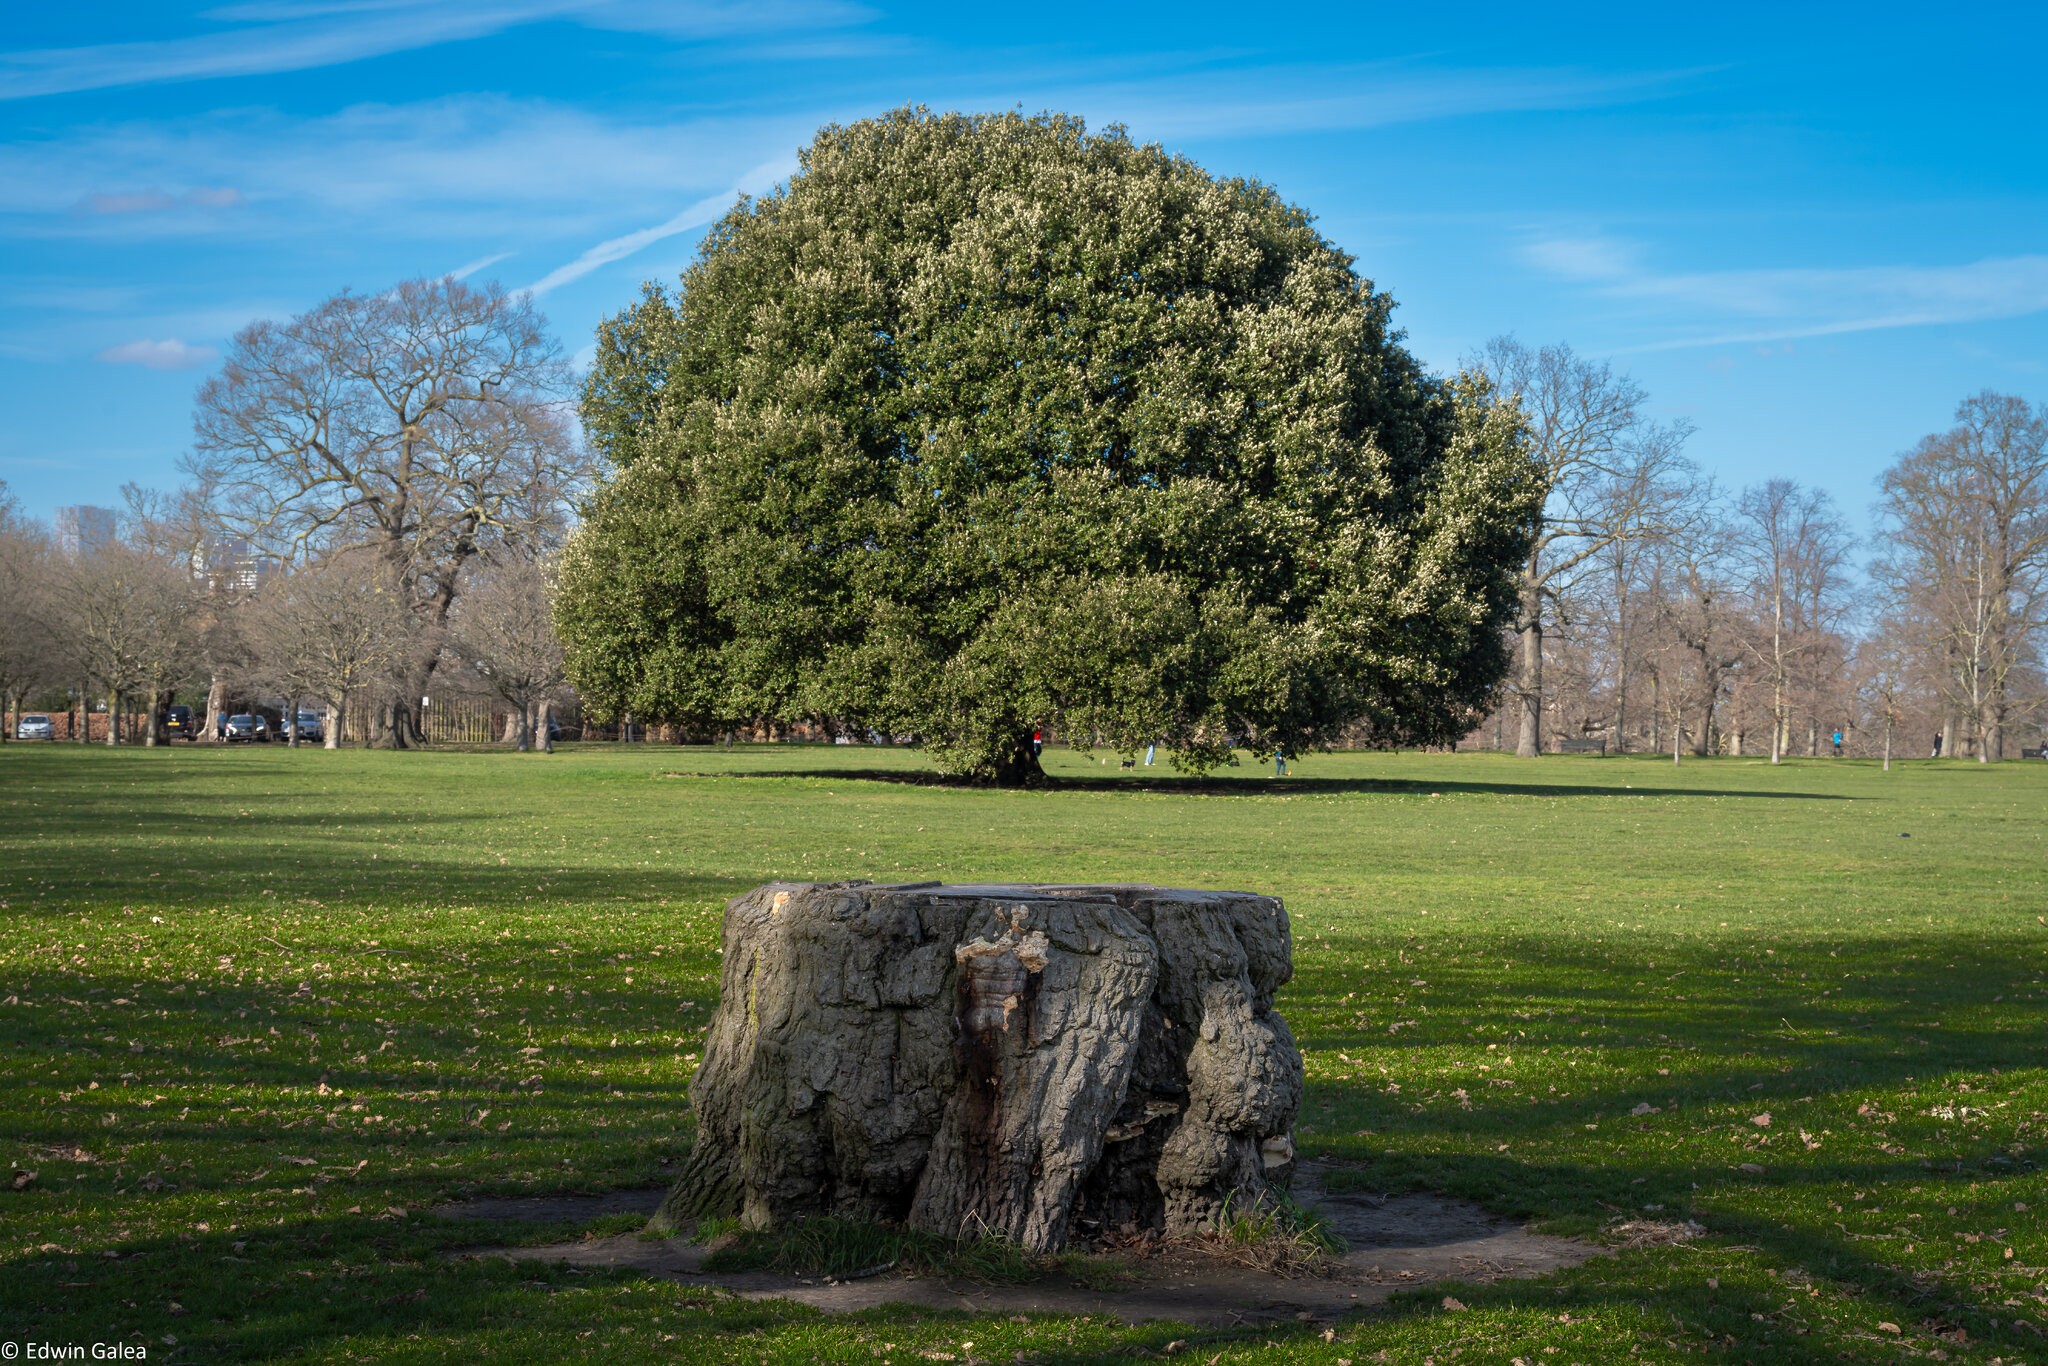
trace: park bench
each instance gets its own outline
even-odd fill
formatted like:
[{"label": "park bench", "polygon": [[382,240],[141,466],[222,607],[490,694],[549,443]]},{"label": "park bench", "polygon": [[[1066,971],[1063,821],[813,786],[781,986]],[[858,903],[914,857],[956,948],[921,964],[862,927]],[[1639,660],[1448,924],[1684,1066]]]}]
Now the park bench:
[{"label": "park bench", "polygon": [[1606,743],[1604,739],[1568,739],[1557,742],[1557,753],[1587,753],[1605,755]]}]

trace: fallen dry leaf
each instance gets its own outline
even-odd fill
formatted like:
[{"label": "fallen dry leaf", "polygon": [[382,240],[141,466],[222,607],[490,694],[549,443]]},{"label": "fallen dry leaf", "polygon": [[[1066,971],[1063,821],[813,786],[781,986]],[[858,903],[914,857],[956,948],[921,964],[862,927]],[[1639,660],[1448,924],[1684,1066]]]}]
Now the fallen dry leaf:
[{"label": "fallen dry leaf", "polygon": [[1689,1219],[1681,1221],[1635,1220],[1616,1224],[1611,1231],[1625,1248],[1637,1248],[1672,1245],[1690,1242],[1704,1235],[1707,1231],[1701,1224]]},{"label": "fallen dry leaf", "polygon": [[16,1191],[26,1190],[37,1178],[37,1171],[16,1169],[13,1173],[11,1181],[11,1188]]},{"label": "fallen dry leaf", "polygon": [[1749,1123],[1761,1128],[1769,1127],[1773,1119],[1769,1112],[1763,1112],[1750,1118]]}]

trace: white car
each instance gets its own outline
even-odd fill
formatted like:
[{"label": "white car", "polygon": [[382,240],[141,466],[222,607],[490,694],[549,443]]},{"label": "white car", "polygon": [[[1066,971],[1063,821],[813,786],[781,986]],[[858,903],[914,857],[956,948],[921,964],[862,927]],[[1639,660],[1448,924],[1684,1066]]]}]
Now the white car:
[{"label": "white car", "polygon": [[21,717],[17,727],[17,740],[54,740],[54,726],[50,715],[38,713],[28,713]]}]

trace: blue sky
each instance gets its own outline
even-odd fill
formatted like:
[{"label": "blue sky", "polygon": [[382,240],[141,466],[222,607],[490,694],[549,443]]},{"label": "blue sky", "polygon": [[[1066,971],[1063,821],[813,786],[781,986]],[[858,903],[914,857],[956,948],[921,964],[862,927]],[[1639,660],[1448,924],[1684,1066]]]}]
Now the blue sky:
[{"label": "blue sky", "polygon": [[2048,6],[1985,6],[1939,22],[1929,6],[1576,6],[1339,7],[875,4],[790,0],[758,5],[631,0],[239,0],[203,5],[10,6],[0,81],[0,472],[31,514],[76,502],[116,505],[123,481],[169,488],[190,437],[191,396],[239,326],[304,311],[344,286],[373,291],[406,276],[463,272],[534,290],[571,354],[650,277],[672,281],[732,194],[783,178],[815,128],[911,102],[956,109],[1065,109],[1279,188],[1397,299],[1413,350],[1440,370],[1501,331],[1610,359],[1647,386],[1659,415],[1696,423],[1691,455],[1733,488],[1781,473],[1830,489],[1860,525],[1878,470],[1980,388],[2048,399],[2048,88],[2040,74]]}]

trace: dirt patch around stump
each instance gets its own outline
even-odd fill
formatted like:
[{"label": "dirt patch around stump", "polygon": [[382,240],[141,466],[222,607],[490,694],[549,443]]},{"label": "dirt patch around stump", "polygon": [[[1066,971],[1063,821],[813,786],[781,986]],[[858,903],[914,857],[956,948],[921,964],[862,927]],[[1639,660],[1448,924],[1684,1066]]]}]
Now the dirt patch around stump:
[{"label": "dirt patch around stump", "polygon": [[[461,1255],[630,1270],[757,1299],[787,1298],[832,1313],[892,1304],[989,1313],[1050,1313],[1112,1316],[1131,1324],[1159,1318],[1203,1326],[1326,1319],[1385,1300],[1394,1292],[1451,1280],[1475,1282],[1538,1276],[1580,1264],[1604,1250],[1584,1241],[1535,1233],[1470,1203],[1423,1192],[1386,1196],[1326,1191],[1324,1169],[1306,1162],[1295,1181],[1295,1197],[1342,1236],[1351,1250],[1324,1275],[1283,1276],[1238,1265],[1206,1251],[1170,1243],[1149,1257],[1119,1255],[1114,1259],[1131,1280],[1127,1288],[1106,1291],[1084,1287],[1057,1273],[1023,1286],[987,1286],[963,1279],[893,1272],[864,1279],[838,1282],[765,1271],[706,1272],[707,1248],[678,1239],[651,1239],[632,1233],[543,1246],[482,1248]],[[432,1212],[457,1219],[589,1219],[622,1212],[652,1212],[664,1193],[658,1190],[605,1195],[486,1199],[439,1206]]]}]

